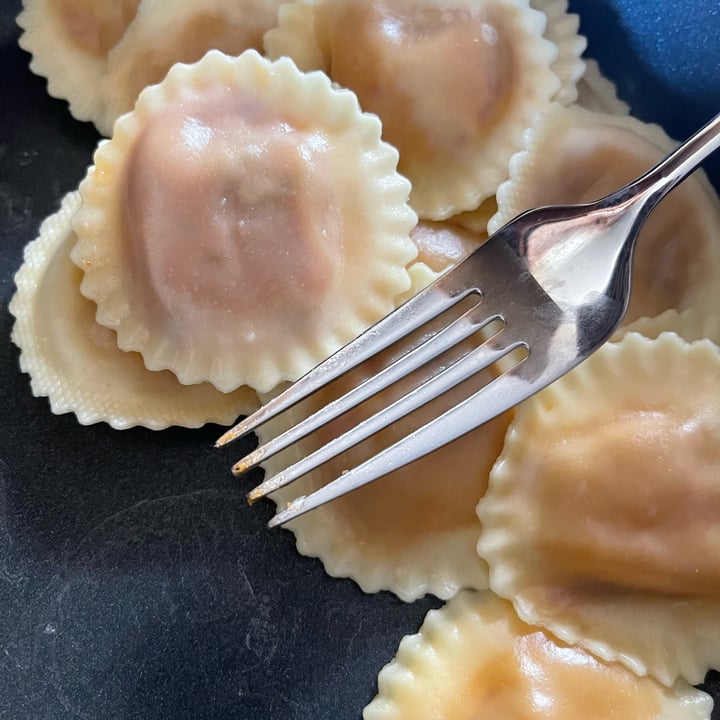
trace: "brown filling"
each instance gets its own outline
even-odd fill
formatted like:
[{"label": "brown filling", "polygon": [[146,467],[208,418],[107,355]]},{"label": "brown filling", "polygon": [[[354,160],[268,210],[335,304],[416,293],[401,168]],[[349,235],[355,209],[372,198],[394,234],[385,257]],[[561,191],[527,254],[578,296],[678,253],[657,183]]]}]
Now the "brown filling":
[{"label": "brown filling", "polygon": [[535,461],[522,472],[529,503],[536,507],[537,537],[534,552],[545,571],[564,584],[600,583],[612,587],[642,589],[674,595],[694,595],[717,597],[720,592],[717,519],[720,515],[720,488],[716,482],[720,466],[716,429],[720,423],[720,408],[705,406],[685,415],[648,410],[628,413],[599,426],[577,428],[561,442],[546,448],[540,439],[532,440],[525,453]]},{"label": "brown filling", "polygon": [[277,338],[279,333],[311,318],[332,284],[342,261],[342,225],[323,157],[329,145],[322,132],[300,132],[269,112],[256,98],[233,93],[229,88],[219,86],[193,92],[153,116],[137,142],[128,165],[123,225],[130,252],[130,270],[136,295],[151,328],[159,323],[194,338],[210,337],[228,323],[251,341],[261,334]]},{"label": "brown filling", "polygon": [[[490,470],[500,452],[511,416],[508,412],[477,430],[399,470],[333,502],[328,510],[342,516],[365,548],[383,552],[392,544],[402,548],[415,541],[445,532],[469,528],[480,528],[474,508],[486,490]],[[317,476],[316,487],[337,477],[345,470],[355,466],[382,448],[390,445],[464,399],[470,390],[461,385],[434,402],[386,428],[370,440],[359,445],[323,466]],[[417,383],[422,375],[421,371],[386,390],[340,418],[318,434],[318,442],[327,441],[354,426],[362,420],[398,398],[407,394]],[[490,379],[489,373],[480,373],[475,383],[476,388]],[[353,376],[348,383],[359,382],[359,377]]]},{"label": "brown filling", "polygon": [[378,114],[382,120],[384,138],[399,149],[402,163],[435,158],[440,151],[460,156],[478,135],[496,123],[512,91],[513,58],[501,24],[485,11],[444,7],[432,2],[417,3],[406,0],[376,0],[371,3],[355,1],[333,5],[331,62],[329,73],[334,80],[355,91],[364,110]]}]

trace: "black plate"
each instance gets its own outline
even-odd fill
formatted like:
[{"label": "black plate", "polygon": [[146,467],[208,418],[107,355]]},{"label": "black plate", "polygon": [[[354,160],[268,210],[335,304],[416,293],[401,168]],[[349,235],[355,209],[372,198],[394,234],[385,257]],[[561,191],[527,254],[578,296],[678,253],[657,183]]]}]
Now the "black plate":
[{"label": "black plate", "polygon": [[[104,424],[81,428],[72,415],[52,416],[46,400],[31,397],[28,377],[18,371],[18,352],[9,339],[12,321],[7,309],[24,244],[35,237],[39,223],[82,178],[97,139],[93,127],[72,120],[64,103],[47,97],[44,81],[28,72],[28,56],[17,47],[19,0],[4,1],[0,14],[0,420],[0,719],[25,720],[80,718],[311,719],[357,718],[375,692],[377,671],[392,657],[402,635],[416,631],[427,609],[441,605],[434,597],[406,605],[389,594],[365,595],[350,581],[327,578],[318,561],[298,556],[290,532],[265,530],[271,507],[247,508],[242,493],[257,477],[238,484],[227,470],[242,448],[212,451],[211,444],[221,429],[116,432]],[[680,139],[720,110],[720,14],[716,0],[675,0],[640,3],[630,0],[574,0],[594,55],[641,118],[660,122]],[[720,159],[706,166],[720,188]]]}]

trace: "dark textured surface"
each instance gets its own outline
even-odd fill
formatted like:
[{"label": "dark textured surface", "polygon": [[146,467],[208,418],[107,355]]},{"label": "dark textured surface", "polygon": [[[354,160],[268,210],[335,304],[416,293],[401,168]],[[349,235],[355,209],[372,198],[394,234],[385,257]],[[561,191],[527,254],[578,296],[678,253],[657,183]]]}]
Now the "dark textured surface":
[{"label": "dark textured surface", "polygon": [[[270,507],[247,508],[242,491],[253,481],[233,482],[227,470],[240,449],[210,450],[219,429],[115,432],[104,425],[80,427],[72,416],[53,417],[45,399],[33,398],[9,337],[12,322],[7,309],[24,244],[35,237],[39,223],[81,179],[97,138],[93,128],[72,120],[64,103],[47,97],[44,81],[28,72],[28,56],[17,48],[14,21],[20,2],[4,0],[0,10],[0,510],[0,717],[14,720],[124,718],[242,718],[355,719],[375,692],[377,671],[391,658],[402,635],[416,630],[434,598],[406,606],[388,594],[364,596],[351,581],[328,579],[317,561],[297,556],[290,533],[265,530]],[[662,121],[675,137],[685,136],[720,108],[720,20],[716,0],[640,3],[629,0],[575,0],[572,8],[583,13],[583,29],[590,39],[590,51],[618,83],[621,94],[644,119]],[[709,167],[715,183],[720,184],[720,161]]]}]

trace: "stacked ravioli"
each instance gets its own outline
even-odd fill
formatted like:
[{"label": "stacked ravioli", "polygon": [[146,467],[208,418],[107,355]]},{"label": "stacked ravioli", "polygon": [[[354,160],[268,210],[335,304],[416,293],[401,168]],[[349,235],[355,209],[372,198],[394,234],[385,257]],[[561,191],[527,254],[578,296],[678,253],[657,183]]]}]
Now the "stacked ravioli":
[{"label": "stacked ravioli", "polygon": [[[106,421],[115,427],[226,424],[254,408],[451,267],[515,215],[537,205],[595,200],[645,171],[676,145],[660,128],[633,118],[595,62],[581,57],[586,45],[565,0],[258,0],[145,0],[87,3],[77,0],[24,0],[22,43],[52,94],[67,99],[74,117],[91,120],[105,136],[78,191],[70,194],[27,248],[10,309],[17,319],[12,333],[35,394],[49,397],[53,412],[74,412],[81,423]],[[429,592],[450,602],[429,614],[418,635],[403,639],[396,658],[380,674],[378,697],[365,709],[365,720],[480,716],[538,718],[709,718],[712,701],[692,686],[720,661],[720,338],[716,288],[720,273],[720,200],[699,173],[666,199],[643,229],[634,263],[634,285],[625,328],[588,362],[532,400],[425,458],[291,523],[300,553],[319,557],[330,575],[353,578],[368,593],[387,589],[409,602]],[[324,485],[459,401],[474,388],[462,386],[273,495],[278,505]],[[265,463],[266,474],[273,475],[411,389],[439,367],[427,367]],[[388,352],[262,429],[264,442],[392,360]],[[471,382],[483,385],[503,368],[493,368]]]},{"label": "stacked ravioli", "polygon": [[[55,412],[74,411],[82,422],[105,420],[119,428],[139,424],[155,428],[174,424],[196,426],[211,421],[227,423],[257,407],[257,395],[296,378],[393,309],[397,298],[411,287],[407,266],[418,253],[409,233],[418,220],[407,204],[410,183],[396,172],[397,151],[381,140],[378,118],[362,113],[353,93],[332,88],[326,75],[301,73],[287,58],[273,63],[252,50],[234,58],[212,50],[194,66],[176,64],[162,83],[143,92],[133,112],[118,120],[112,140],[101,143],[79,191],[67,196],[59,213],[42,225],[40,237],[28,246],[11,307],[17,319],[12,337],[22,350],[20,365],[31,374],[35,393],[49,396]],[[48,321],[47,307],[63,304],[63,329]],[[86,370],[97,346],[104,362]]]},{"label": "stacked ravioli", "polygon": [[131,111],[141,90],[148,85],[160,82],[175,62],[197,62],[209,49],[217,49],[234,56],[247,49],[261,50],[263,34],[275,25],[277,10],[282,0],[161,0],[23,0],[23,11],[16,20],[23,30],[19,45],[32,54],[31,70],[47,79],[49,94],[68,101],[73,118],[92,121],[103,136],[110,137],[115,120],[122,114]]}]

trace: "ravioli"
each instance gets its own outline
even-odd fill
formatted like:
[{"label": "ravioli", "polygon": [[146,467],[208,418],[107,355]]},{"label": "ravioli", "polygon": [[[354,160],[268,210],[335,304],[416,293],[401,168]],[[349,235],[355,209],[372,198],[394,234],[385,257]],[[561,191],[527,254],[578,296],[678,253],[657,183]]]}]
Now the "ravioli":
[{"label": "ravioli", "polygon": [[349,0],[340,4],[326,0],[299,0],[279,11],[278,27],[265,34],[264,47],[270,57],[291,56],[302,69],[323,69],[334,81],[355,91],[364,110],[378,114],[383,123],[383,137],[400,151],[400,171],[412,181],[411,205],[423,219],[442,220],[463,211],[476,209],[484,199],[491,197],[506,175],[509,158],[520,146],[523,132],[531,125],[533,114],[544,109],[562,85],[550,67],[558,54],[557,46],[542,37],[547,20],[544,14],[531,9],[527,0],[483,0],[474,4],[461,0]]},{"label": "ravioli", "polygon": [[676,310],[672,309],[666,311],[657,316],[641,318],[618,329],[611,339],[616,342],[630,332],[636,332],[649,338],[654,339],[664,332],[673,332],[687,342],[693,342],[704,339],[708,339],[720,345],[720,313],[709,315],[700,313],[692,307],[680,313]]},{"label": "ravioli", "polygon": [[720,662],[720,350],[707,339],[688,344],[668,331],[651,340],[630,332],[620,342],[607,344],[581,366],[521,406],[507,436],[503,452],[491,474],[489,490],[477,507],[483,528],[477,551],[490,565],[490,585],[500,596],[510,598],[524,621],[544,626],[566,642],[578,643],[604,659],[621,661],[639,674],[650,673],[668,686],[680,676],[695,684],[702,681],[707,670]]},{"label": "ravioli", "polygon": [[558,55],[551,67],[554,73],[559,77],[562,84],[552,99],[565,105],[575,102],[578,96],[577,84],[585,70],[585,62],[581,57],[587,46],[587,39],[579,33],[580,18],[577,14],[569,13],[567,0],[530,0],[530,6],[534,9],[543,12],[547,19],[544,37],[550,41],[558,47]]},{"label": "ravioli", "polygon": [[110,51],[120,40],[135,16],[140,0],[23,0],[23,9],[16,21],[24,31],[19,40],[20,46],[32,55],[31,70],[38,75],[47,78],[49,95],[67,100],[71,114],[79,120],[89,120],[97,123],[104,110],[102,97],[98,91],[102,77],[107,69],[107,58]]},{"label": "ravioli", "polygon": [[229,55],[238,55],[246,49],[262,50],[262,35],[275,25],[278,8],[283,0],[205,0],[201,3],[191,0],[143,0],[134,22],[108,56],[107,71],[103,78],[99,90],[104,102],[104,111],[98,125],[104,134],[111,135],[114,122],[121,114],[131,111],[142,88],[161,81],[175,62],[191,63],[199,60],[208,50],[217,49]]},{"label": "ravioli", "polygon": [[488,593],[463,592],[441,609],[428,612],[418,634],[402,638],[396,657],[378,675],[378,696],[364,709],[363,720],[467,720],[472,717],[487,720],[649,720],[709,720],[712,708],[711,697],[681,681],[668,690],[649,678],[638,678],[622,666],[599,661],[583,650],[556,640],[542,630],[525,624],[518,619],[509,604]]},{"label": "ravioli", "polygon": [[479,207],[471,211],[467,211],[454,215],[450,219],[451,222],[486,238],[488,237],[488,221],[498,212],[497,203],[494,195],[481,203]]},{"label": "ravioli", "polygon": [[481,234],[473,232],[451,222],[420,221],[410,233],[418,252],[417,258],[407,267],[411,280],[411,288],[406,292],[396,298],[396,305],[402,304],[437,279],[444,272],[458,263],[466,256],[479,247],[486,238]]},{"label": "ravioli", "polygon": [[396,297],[410,287],[407,266],[418,253],[409,235],[417,217],[407,205],[409,183],[396,172],[397,151],[381,142],[378,118],[361,114],[353,93],[333,89],[325,75],[300,73],[288,58],[272,63],[250,50],[235,59],[213,50],[194,66],[177,64],[162,83],[143,92],[134,111],[117,122],[113,138],[95,153],[95,166],[80,186],[83,205],[72,221],[79,238],[71,257],[84,272],[81,292],[98,304],[97,322],[116,331],[120,348],[140,352],[150,370],[170,369],[185,385],[207,381],[227,393],[245,384],[266,393],[283,381],[294,380],[392,309]]},{"label": "ravioli", "polygon": [[172,425],[197,427],[209,422],[225,424],[258,408],[257,394],[247,388],[241,388],[230,394],[223,394],[207,383],[189,386],[181,385],[170,372],[152,372],[145,369],[140,354],[119,351],[113,332],[95,322],[95,305],[80,294],[79,287],[82,274],[70,261],[70,251],[76,240],[69,221],[80,204],[79,192],[72,192],[64,198],[59,210],[43,222],[38,238],[26,246],[24,263],[15,276],[17,290],[10,304],[10,311],[16,318],[11,337],[21,351],[20,367],[30,374],[33,395],[48,397],[54,414],[73,412],[81,424],[105,422],[118,430],[138,425],[160,430]]},{"label": "ravioli", "polygon": [[619,115],[627,115],[631,112],[629,105],[618,97],[617,90],[614,83],[604,76],[596,60],[585,58],[585,70],[577,85],[577,104],[586,109],[597,112]]}]

